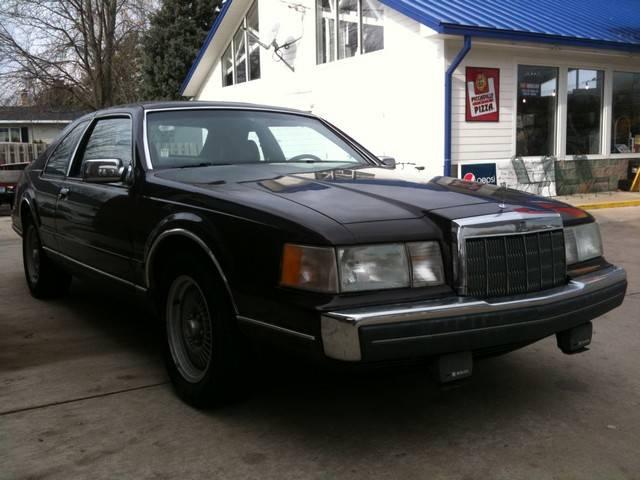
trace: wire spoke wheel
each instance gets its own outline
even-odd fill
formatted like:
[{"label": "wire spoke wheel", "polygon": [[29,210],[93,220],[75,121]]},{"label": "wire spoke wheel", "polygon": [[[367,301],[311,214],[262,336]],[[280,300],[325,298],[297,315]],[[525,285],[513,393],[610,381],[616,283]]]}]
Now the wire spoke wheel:
[{"label": "wire spoke wheel", "polygon": [[192,383],[197,383],[205,376],[211,362],[213,351],[213,337],[211,317],[205,297],[200,287],[194,279],[186,275],[181,275],[172,282],[167,296],[166,315],[167,338],[174,363],[185,380]]}]

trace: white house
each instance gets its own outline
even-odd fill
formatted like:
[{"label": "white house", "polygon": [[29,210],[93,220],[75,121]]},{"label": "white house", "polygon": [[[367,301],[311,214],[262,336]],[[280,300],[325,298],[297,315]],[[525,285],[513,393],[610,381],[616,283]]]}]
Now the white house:
[{"label": "white house", "polygon": [[[640,10],[636,0],[537,0],[495,0],[483,2],[461,0],[226,0],[182,87],[182,95],[200,100],[231,100],[287,106],[315,113],[337,125],[378,155],[394,156],[403,168],[424,167],[424,175],[473,173],[484,181],[535,188],[552,194],[554,183],[545,191],[541,180],[557,178],[565,193],[587,189],[604,180],[610,189],[627,176],[629,159],[640,159]],[[520,165],[513,157],[523,157],[524,172],[512,167]],[[551,163],[541,161],[551,155]]]},{"label": "white house", "polygon": [[37,106],[20,105],[0,107],[0,164],[26,162],[30,161],[45,150],[46,146],[53,141],[62,130],[76,118],[80,117],[84,112],[66,110],[62,111],[42,108]]}]

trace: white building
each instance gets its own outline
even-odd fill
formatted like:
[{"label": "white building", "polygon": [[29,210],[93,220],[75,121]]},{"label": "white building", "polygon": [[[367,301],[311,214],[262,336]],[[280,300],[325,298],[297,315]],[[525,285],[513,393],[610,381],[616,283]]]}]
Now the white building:
[{"label": "white building", "polygon": [[[473,172],[494,182],[541,189],[543,157],[553,156],[563,193],[587,189],[604,180],[613,189],[619,178],[626,178],[629,159],[640,159],[640,10],[636,0],[565,0],[526,2],[519,0],[495,0],[491,2],[422,0],[226,0],[182,87],[182,94],[193,99],[242,101],[293,107],[312,112],[328,119],[378,155],[393,156],[399,163],[425,166],[425,176],[442,175],[449,157],[452,175],[459,175],[471,165],[484,164]],[[475,115],[464,112],[474,90],[480,105]],[[523,157],[526,171],[517,178],[512,158]],[[494,164],[498,168],[494,179],[490,173]],[[533,185],[524,185],[527,173]],[[447,111],[449,93],[452,110]]]}]

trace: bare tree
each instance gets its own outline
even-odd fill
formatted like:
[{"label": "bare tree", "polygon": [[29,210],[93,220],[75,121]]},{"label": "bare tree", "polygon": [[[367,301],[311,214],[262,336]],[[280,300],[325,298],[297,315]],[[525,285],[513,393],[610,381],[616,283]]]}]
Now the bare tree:
[{"label": "bare tree", "polygon": [[146,27],[146,19],[154,2],[150,0],[3,0],[3,7],[0,11],[0,77],[6,88],[13,83],[14,90],[20,89],[20,84],[29,85],[45,90],[64,86],[79,103],[89,108],[99,108],[112,105],[119,99],[131,100],[138,78],[137,69],[140,32]]}]

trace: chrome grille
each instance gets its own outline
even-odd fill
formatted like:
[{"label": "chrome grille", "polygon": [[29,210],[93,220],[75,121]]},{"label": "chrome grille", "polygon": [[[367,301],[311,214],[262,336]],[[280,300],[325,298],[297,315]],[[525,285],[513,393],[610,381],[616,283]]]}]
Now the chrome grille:
[{"label": "chrome grille", "polygon": [[563,229],[528,233],[466,238],[464,264],[466,295],[481,297],[496,297],[530,293],[566,284],[566,267]]}]

